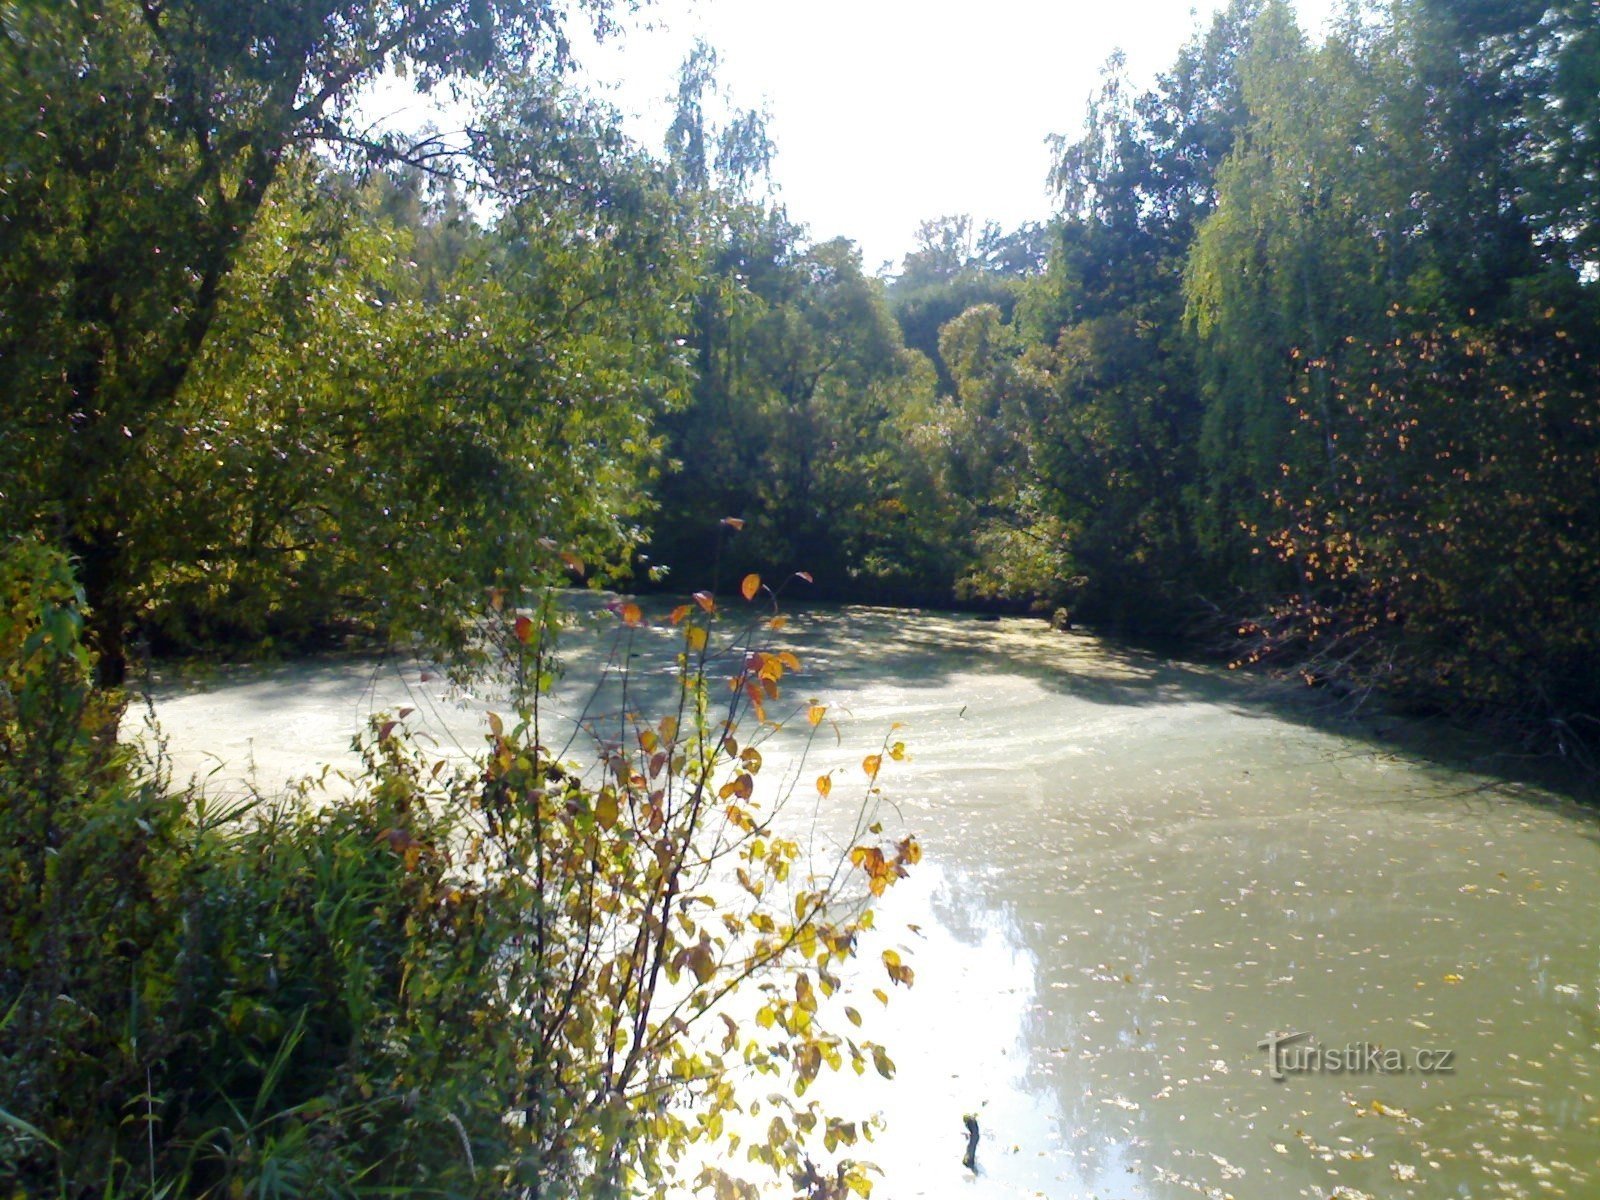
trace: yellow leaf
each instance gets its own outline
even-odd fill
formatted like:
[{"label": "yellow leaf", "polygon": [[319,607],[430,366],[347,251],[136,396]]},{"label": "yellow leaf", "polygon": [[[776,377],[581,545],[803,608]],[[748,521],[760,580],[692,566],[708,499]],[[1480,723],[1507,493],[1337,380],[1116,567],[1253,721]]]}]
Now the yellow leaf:
[{"label": "yellow leaf", "polygon": [[777,656],[778,660],[783,666],[792,671],[799,671],[801,668],[801,664],[797,657],[792,653],[787,651],[783,651]]},{"label": "yellow leaf", "polygon": [[707,631],[703,628],[691,626],[686,631],[686,638],[689,649],[693,652],[698,652],[704,649],[707,643]]},{"label": "yellow leaf", "polygon": [[747,601],[753,600],[760,590],[761,582],[759,574],[752,573],[745,576],[741,584],[741,593]]},{"label": "yellow leaf", "polygon": [[870,776],[875,776],[879,773],[881,766],[881,756],[874,754],[866,757],[863,761],[862,765],[865,772]]},{"label": "yellow leaf", "polygon": [[603,829],[611,829],[616,823],[619,813],[619,805],[616,793],[608,788],[602,791],[595,805],[595,815],[597,821]]},{"label": "yellow leaf", "polygon": [[693,973],[698,983],[703,985],[716,973],[716,961],[709,942],[702,940],[689,953],[686,964]]},{"label": "yellow leaf", "polygon": [[824,705],[813,703],[808,708],[807,718],[810,725],[815,726],[819,724],[823,719],[827,711]]},{"label": "yellow leaf", "polygon": [[824,798],[828,796],[831,791],[831,777],[825,774],[817,778],[816,785],[818,793]]}]

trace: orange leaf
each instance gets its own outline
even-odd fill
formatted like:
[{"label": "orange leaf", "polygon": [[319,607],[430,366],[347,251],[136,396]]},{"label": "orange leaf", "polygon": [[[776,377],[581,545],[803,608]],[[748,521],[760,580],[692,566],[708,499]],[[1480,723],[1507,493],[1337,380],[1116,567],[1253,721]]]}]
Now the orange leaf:
[{"label": "orange leaf", "polygon": [[809,572],[801,571],[795,573],[795,577],[800,579],[807,583],[814,583],[813,577]]},{"label": "orange leaf", "polygon": [[669,619],[673,625],[679,624],[689,615],[692,610],[692,605],[684,604],[675,607],[671,613]]},{"label": "orange leaf", "polygon": [[788,622],[788,618],[780,615],[772,618],[767,622],[767,626],[770,630],[777,631],[785,627]]},{"label": "orange leaf", "polygon": [[816,784],[817,791],[823,797],[827,797],[831,791],[831,776],[826,774],[818,777]]},{"label": "orange leaf", "polygon": [[787,651],[779,652],[778,659],[784,666],[793,671],[799,671],[801,668],[801,664],[797,657],[792,653]]},{"label": "orange leaf", "polygon": [[759,574],[752,573],[745,576],[741,584],[741,593],[747,601],[752,601],[759,592],[761,585],[761,579]]},{"label": "orange leaf", "polygon": [[570,551],[561,551],[560,556],[567,567],[574,572],[581,575],[585,572],[585,564],[579,556]]},{"label": "orange leaf", "polygon": [[620,611],[621,618],[624,624],[630,626],[638,626],[642,620],[642,611],[638,604],[629,602],[623,605]]},{"label": "orange leaf", "polygon": [[744,528],[745,522],[743,519],[734,517],[726,517],[721,519],[721,524],[730,528],[737,532]]},{"label": "orange leaf", "polygon": [[693,598],[704,611],[709,613],[715,610],[715,601],[713,596],[709,592],[703,591],[698,591],[693,594]]},{"label": "orange leaf", "polygon": [[865,772],[870,776],[874,776],[879,773],[881,766],[881,755],[874,754],[866,757],[863,761],[862,765]]},{"label": "orange leaf", "polygon": [[527,644],[531,641],[534,630],[534,622],[526,616],[518,616],[514,623],[514,632],[518,641],[523,644]]}]

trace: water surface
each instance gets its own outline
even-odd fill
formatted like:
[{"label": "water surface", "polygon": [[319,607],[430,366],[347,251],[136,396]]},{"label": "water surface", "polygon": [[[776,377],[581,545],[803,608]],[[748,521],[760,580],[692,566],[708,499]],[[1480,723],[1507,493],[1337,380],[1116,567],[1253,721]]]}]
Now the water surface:
[{"label": "water surface", "polygon": [[[1582,1197],[1600,1194],[1600,842],[1593,818],[1552,798],[1404,756],[1363,726],[1338,728],[1227,673],[1188,666],[1023,620],[847,608],[797,612],[782,636],[806,664],[789,694],[824,699],[840,725],[804,769],[853,771],[896,721],[913,757],[887,777],[892,821],[919,834],[925,864],[881,906],[883,938],[907,951],[918,983],[872,1021],[900,1068],[892,1083],[852,1084],[851,1103],[880,1110],[887,1126],[870,1152],[886,1171],[876,1195],[1176,1200],[1188,1197]],[[245,673],[167,690],[157,704],[181,774],[214,772],[213,785],[236,786],[249,768],[267,790],[318,760],[353,766],[346,744],[372,710],[412,706],[445,746],[473,747],[489,696],[463,701],[419,665],[344,661]],[[581,684],[620,652],[592,633],[569,638],[573,665],[560,700],[569,713],[604,714],[616,701]],[[643,632],[630,650],[636,689],[663,686],[673,638]],[[961,1167],[963,1113],[980,1118],[979,1173]],[[1276,1080],[1263,1039],[1307,1033],[1283,1047]],[[1357,1069],[1331,1071],[1331,1050],[1355,1059]]]}]

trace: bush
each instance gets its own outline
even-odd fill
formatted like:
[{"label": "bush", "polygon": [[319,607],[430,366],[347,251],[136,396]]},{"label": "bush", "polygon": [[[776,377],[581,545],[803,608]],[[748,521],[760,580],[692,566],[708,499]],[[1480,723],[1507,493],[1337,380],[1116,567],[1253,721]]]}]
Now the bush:
[{"label": "bush", "polygon": [[[495,609],[486,629],[518,680],[511,723],[491,716],[486,752],[475,762],[446,763],[421,753],[399,717],[373,722],[352,795],[322,804],[309,786],[279,800],[218,810],[201,795],[174,791],[114,739],[119,700],[92,687],[80,596],[61,557],[23,545],[4,558],[0,632],[0,846],[9,885],[0,904],[0,1182],[8,1193],[63,1196],[628,1195],[682,1172],[721,1195],[748,1195],[748,1185],[713,1166],[678,1165],[691,1141],[739,1146],[742,1072],[782,1077],[790,1091],[742,1150],[747,1161],[781,1172],[798,1166],[809,1143],[848,1149],[865,1131],[803,1099],[823,1065],[894,1070],[881,1045],[825,1032],[826,1002],[871,915],[865,904],[917,860],[916,843],[854,847],[816,883],[755,793],[762,753],[735,739],[751,713],[762,731],[792,657],[742,647],[733,652],[735,704],[717,721],[708,716],[706,669],[714,657],[709,598],[673,614],[684,644],[678,713],[648,725],[636,717],[587,776],[541,745],[540,680],[548,680],[554,613]],[[812,1195],[869,1190],[864,1165],[844,1158],[824,1177],[805,1159]],[[867,796],[854,833],[865,834],[883,760],[903,754],[897,742],[866,760]],[[891,953],[883,962],[895,982],[910,983],[911,971]],[[644,625],[631,604],[619,612],[624,638]],[[742,1010],[728,999],[747,983],[757,993]],[[802,705],[814,732],[823,710]]]}]

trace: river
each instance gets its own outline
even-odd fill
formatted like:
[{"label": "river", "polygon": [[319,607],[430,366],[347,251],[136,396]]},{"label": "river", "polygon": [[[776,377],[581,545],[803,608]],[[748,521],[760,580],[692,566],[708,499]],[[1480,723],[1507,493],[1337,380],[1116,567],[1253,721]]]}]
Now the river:
[{"label": "river", "polygon": [[[894,1081],[852,1086],[887,1126],[866,1153],[885,1169],[875,1196],[1141,1199],[1600,1196],[1600,829],[1593,815],[1547,795],[1404,754],[1368,723],[1343,726],[1254,681],[1047,628],[1040,621],[856,608],[796,611],[781,636],[805,664],[791,693],[825,700],[840,729],[814,766],[853,769],[897,721],[911,755],[887,776],[890,823],[919,835],[925,861],[882,902],[878,925],[918,974],[875,1021],[899,1066]],[[179,775],[209,775],[212,789],[236,788],[249,775],[265,791],[318,762],[352,765],[347,742],[372,710],[411,705],[444,743],[470,746],[487,697],[463,702],[419,666],[345,660],[236,672],[156,688],[156,705]],[[571,634],[564,702],[576,706],[607,651],[597,633]],[[636,641],[641,678],[657,674],[672,641],[649,632]],[[982,1129],[976,1174],[961,1166],[968,1112]]]}]

